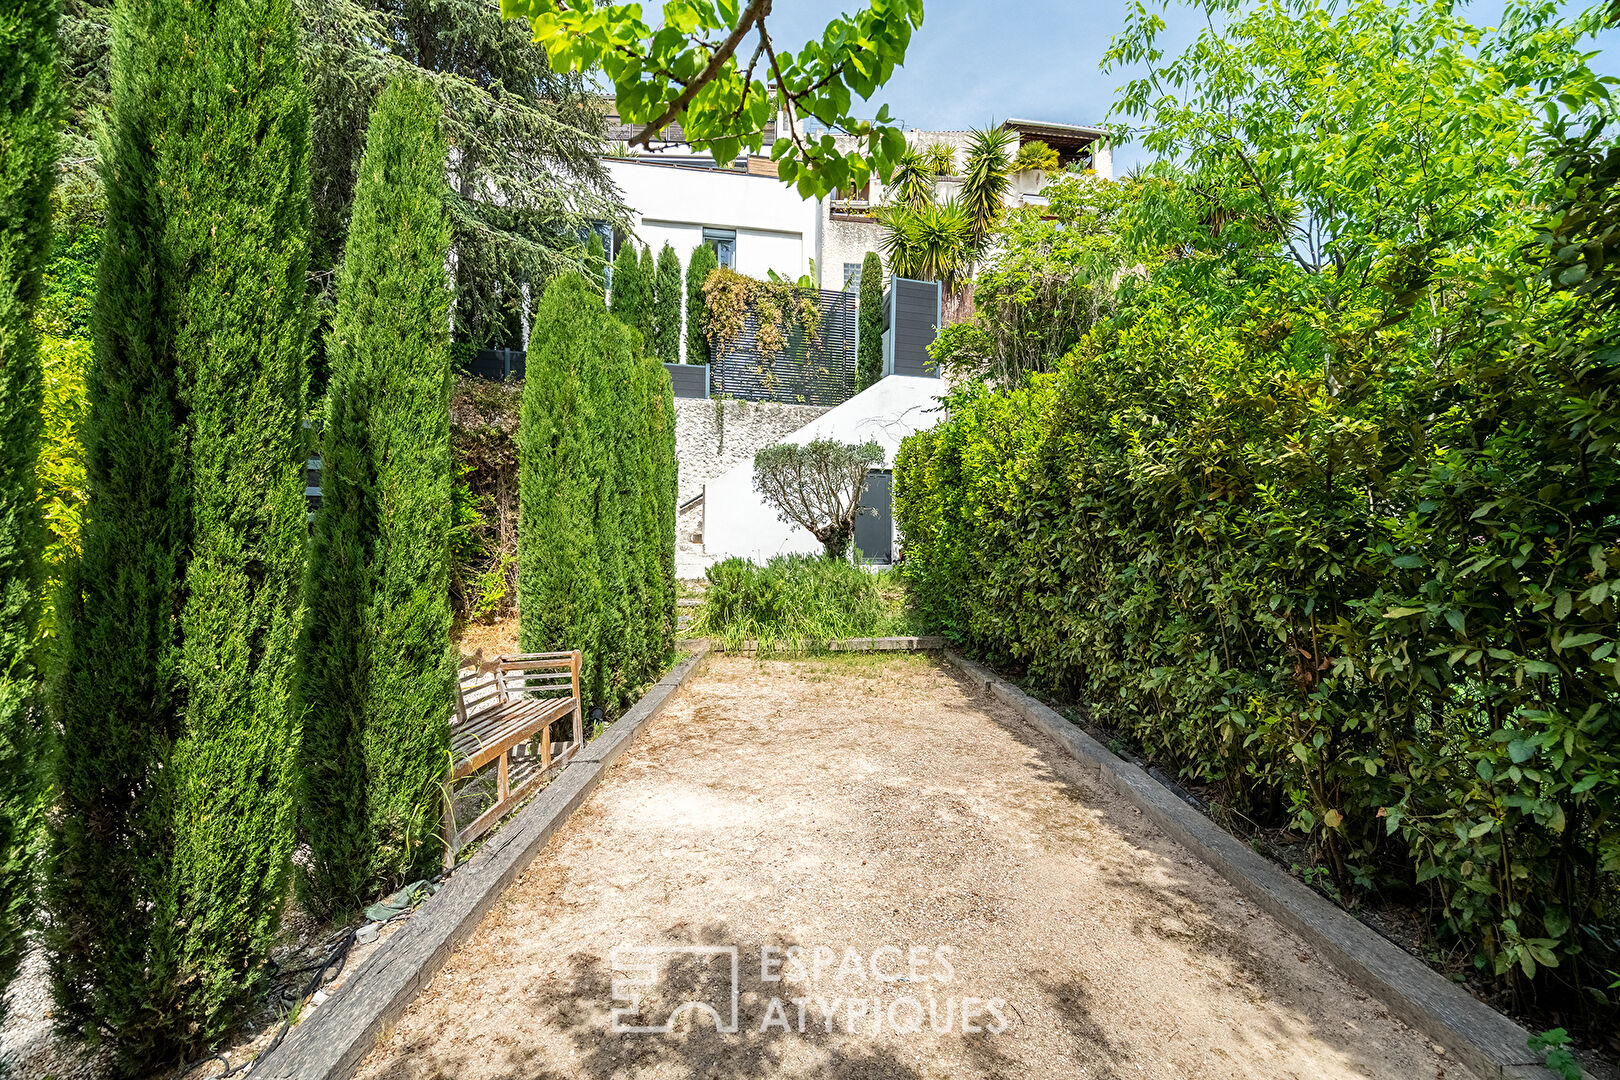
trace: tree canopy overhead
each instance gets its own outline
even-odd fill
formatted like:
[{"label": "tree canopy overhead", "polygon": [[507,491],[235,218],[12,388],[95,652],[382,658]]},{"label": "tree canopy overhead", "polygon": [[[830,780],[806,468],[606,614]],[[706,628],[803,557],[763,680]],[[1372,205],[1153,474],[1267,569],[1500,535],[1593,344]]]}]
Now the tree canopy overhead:
[{"label": "tree canopy overhead", "polygon": [[646,146],[668,125],[678,122],[694,147],[711,150],[717,162],[733,159],[742,149],[761,150],[766,126],[781,105],[790,119],[812,119],[858,136],[862,149],[841,151],[830,135],[811,137],[787,131],[771,145],[781,178],[809,197],[864,184],[874,170],[884,177],[906,151],[905,133],[883,105],[870,120],[852,115],[855,98],[869,99],[904,61],[912,32],[923,24],[923,0],[874,0],[856,13],[831,19],[820,41],[807,42],[797,54],[780,49],[766,26],[773,0],[666,0],[657,29],[642,20],[640,5],[593,4],[592,0],[501,0],[502,16],[528,19],[535,39],[559,65],[575,72],[601,69],[614,86],[619,114],[627,123],[644,125],[630,142]]}]

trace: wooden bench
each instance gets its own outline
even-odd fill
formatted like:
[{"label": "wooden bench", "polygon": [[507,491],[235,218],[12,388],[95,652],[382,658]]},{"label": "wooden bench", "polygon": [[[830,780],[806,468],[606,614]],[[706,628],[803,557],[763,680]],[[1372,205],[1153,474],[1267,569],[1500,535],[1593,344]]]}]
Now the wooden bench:
[{"label": "wooden bench", "polygon": [[[572,759],[583,744],[583,717],[580,693],[580,651],[498,656],[486,662],[481,651],[461,659],[451,731],[452,756],[445,809],[445,867],[452,868],[458,851],[495,824],[506,812]],[[457,827],[455,784],[492,764],[496,764],[493,802],[463,829]],[[572,740],[554,747],[551,738],[552,725],[572,712]]]}]

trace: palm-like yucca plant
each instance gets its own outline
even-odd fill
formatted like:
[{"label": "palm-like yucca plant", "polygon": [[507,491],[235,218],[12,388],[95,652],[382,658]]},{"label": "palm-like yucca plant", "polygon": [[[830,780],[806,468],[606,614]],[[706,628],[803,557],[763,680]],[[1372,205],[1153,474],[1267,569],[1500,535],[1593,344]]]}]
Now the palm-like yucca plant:
[{"label": "palm-like yucca plant", "polygon": [[883,243],[885,260],[892,272],[902,277],[928,281],[939,281],[948,292],[955,292],[970,274],[975,251],[974,220],[969,208],[960,200],[952,199],[942,203],[929,202],[917,207],[901,205],[887,207],[880,216],[886,234]]},{"label": "palm-like yucca plant", "polygon": [[960,200],[972,219],[972,244],[974,257],[980,254],[1003,211],[1005,195],[1010,185],[1011,151],[1017,140],[1016,133],[1005,129],[987,128],[972,130],[967,149],[963,183]]},{"label": "palm-like yucca plant", "polygon": [[934,202],[935,174],[925,156],[914,148],[908,148],[898,161],[888,182],[893,204],[914,209]]},{"label": "palm-like yucca plant", "polygon": [[936,176],[954,176],[956,156],[955,148],[946,143],[939,142],[931,144],[922,150],[921,154],[931,172]]}]

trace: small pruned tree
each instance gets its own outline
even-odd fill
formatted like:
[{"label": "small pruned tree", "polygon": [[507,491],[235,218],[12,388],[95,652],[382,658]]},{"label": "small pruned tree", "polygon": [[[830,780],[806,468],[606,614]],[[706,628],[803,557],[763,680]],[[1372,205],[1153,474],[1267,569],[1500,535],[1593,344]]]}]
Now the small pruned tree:
[{"label": "small pruned tree", "polygon": [[710,273],[719,267],[714,248],[706,244],[699,244],[692,253],[686,272],[685,362],[689,364],[706,364],[709,358],[708,331],[708,312],[703,287]]},{"label": "small pruned tree", "polygon": [[627,240],[621,246],[618,254],[613,263],[609,286],[608,309],[626,326],[635,330],[639,327],[644,291],[651,283],[644,283],[641,278],[639,258],[634,244]]},{"label": "small pruned tree", "polygon": [[802,525],[823,544],[827,558],[840,559],[848,554],[868,470],[883,464],[885,454],[879,443],[848,444],[829,439],[818,439],[802,445],[785,443],[768,447],[755,454],[755,489],[776,508],[782,521]]},{"label": "small pruned tree", "polygon": [[656,261],[649,246],[644,246],[641,250],[639,261],[639,279],[642,291],[641,304],[637,326],[642,335],[644,350],[651,354],[654,348],[655,336],[654,327],[658,305]]},{"label": "small pruned tree", "polygon": [[882,337],[883,266],[880,256],[875,252],[867,252],[863,262],[859,290],[857,361],[858,390],[863,390],[882,379],[883,358]]},{"label": "small pruned tree", "polygon": [[682,322],[682,270],[678,254],[667,241],[658,255],[654,279],[653,339],[649,344],[649,350],[659,361],[678,364]]}]

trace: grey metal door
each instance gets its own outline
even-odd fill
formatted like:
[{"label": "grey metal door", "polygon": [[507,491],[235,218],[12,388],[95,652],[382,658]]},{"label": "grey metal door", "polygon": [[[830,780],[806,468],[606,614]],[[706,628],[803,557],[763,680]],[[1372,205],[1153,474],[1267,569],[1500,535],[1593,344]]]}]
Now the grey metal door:
[{"label": "grey metal door", "polygon": [[857,517],[855,525],[854,542],[861,560],[870,563],[891,563],[893,559],[892,488],[892,472],[888,470],[869,470],[866,477],[866,487],[860,501],[861,507],[870,509]]}]

